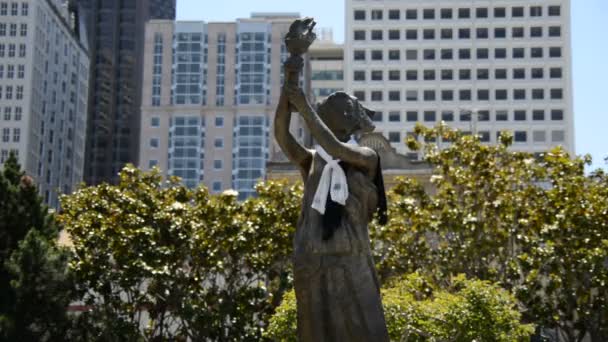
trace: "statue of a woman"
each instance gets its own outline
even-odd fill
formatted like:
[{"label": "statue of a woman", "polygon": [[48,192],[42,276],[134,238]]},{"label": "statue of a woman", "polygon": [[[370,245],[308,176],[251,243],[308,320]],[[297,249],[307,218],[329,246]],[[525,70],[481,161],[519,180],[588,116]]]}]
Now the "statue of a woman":
[{"label": "statue of a woman", "polygon": [[[371,120],[372,111],[362,106],[356,99],[343,92],[334,93],[315,110],[310,105],[294,78],[302,69],[302,59],[295,55],[285,63],[286,79],[275,117],[275,135],[278,143],[286,155],[299,169],[304,181],[304,193],[301,212],[294,240],[294,279],[297,302],[298,340],[304,342],[345,341],[388,341],[388,337],[380,295],[378,282],[371,255],[368,224],[380,207],[380,214],[386,219],[386,204],[378,154],[371,149],[350,143],[352,135],[373,131],[374,127]],[[300,145],[288,131],[292,106],[301,114],[318,146],[312,151]]]}]

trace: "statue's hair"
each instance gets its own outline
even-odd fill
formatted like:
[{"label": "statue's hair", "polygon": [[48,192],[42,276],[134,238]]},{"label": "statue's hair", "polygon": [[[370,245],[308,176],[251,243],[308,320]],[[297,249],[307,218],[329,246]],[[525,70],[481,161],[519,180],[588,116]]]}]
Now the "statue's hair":
[{"label": "statue's hair", "polygon": [[317,105],[317,111],[321,116],[334,114],[338,113],[342,114],[346,108],[346,104],[348,100],[356,100],[348,94],[342,91],[338,91],[331,94],[323,101]]}]

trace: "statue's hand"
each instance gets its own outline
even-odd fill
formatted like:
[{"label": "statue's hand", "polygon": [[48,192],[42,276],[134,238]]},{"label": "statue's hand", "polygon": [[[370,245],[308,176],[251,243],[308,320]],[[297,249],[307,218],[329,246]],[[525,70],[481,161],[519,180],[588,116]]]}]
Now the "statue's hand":
[{"label": "statue's hand", "polygon": [[308,106],[308,102],[304,93],[300,87],[296,85],[290,84],[286,84],[283,89],[288,98],[290,103],[294,105],[299,112],[303,112]]},{"label": "statue's hand", "polygon": [[300,55],[306,53],[309,47],[317,37],[313,30],[316,23],[313,18],[308,18],[298,19],[291,24],[290,29],[285,38],[285,41],[288,51],[293,54]]}]

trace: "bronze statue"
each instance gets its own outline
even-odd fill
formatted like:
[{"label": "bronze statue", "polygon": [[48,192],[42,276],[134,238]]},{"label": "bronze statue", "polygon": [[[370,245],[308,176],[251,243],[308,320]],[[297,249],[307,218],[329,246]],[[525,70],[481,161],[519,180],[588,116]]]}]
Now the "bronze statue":
[{"label": "bronze statue", "polygon": [[[343,92],[334,93],[315,110],[309,104],[303,92],[297,85],[298,75],[304,65],[301,57],[316,38],[312,30],[315,24],[311,17],[294,21],[285,40],[291,55],[285,64],[286,78],[276,113],[275,124],[275,136],[280,146],[290,161],[297,165],[304,181],[305,188],[301,211],[294,240],[294,275],[298,317],[298,339],[305,342],[342,341],[389,341],[380,295],[378,282],[371,255],[368,231],[368,224],[377,211],[381,222],[386,222],[386,201],[380,166],[379,156],[371,149],[348,143],[352,135],[373,131],[374,127],[370,118],[374,112],[366,108],[355,98]],[[302,116],[315,140],[319,145],[312,151],[299,144],[289,132],[292,107]]]}]

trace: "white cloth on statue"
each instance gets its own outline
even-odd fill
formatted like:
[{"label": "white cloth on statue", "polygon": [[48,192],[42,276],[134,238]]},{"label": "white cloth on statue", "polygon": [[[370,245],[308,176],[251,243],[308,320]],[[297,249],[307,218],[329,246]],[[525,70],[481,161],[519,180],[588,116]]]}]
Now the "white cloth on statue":
[{"label": "white cloth on statue", "polygon": [[[339,165],[340,159],[333,159],[319,144],[315,148],[320,157],[326,162],[326,164],[323,169],[322,173],[311,207],[323,215],[325,213],[328,194],[329,191],[332,200],[344,206],[349,194],[347,181],[345,173],[341,166]],[[356,141],[352,136],[348,143],[348,144],[357,145]]]}]

